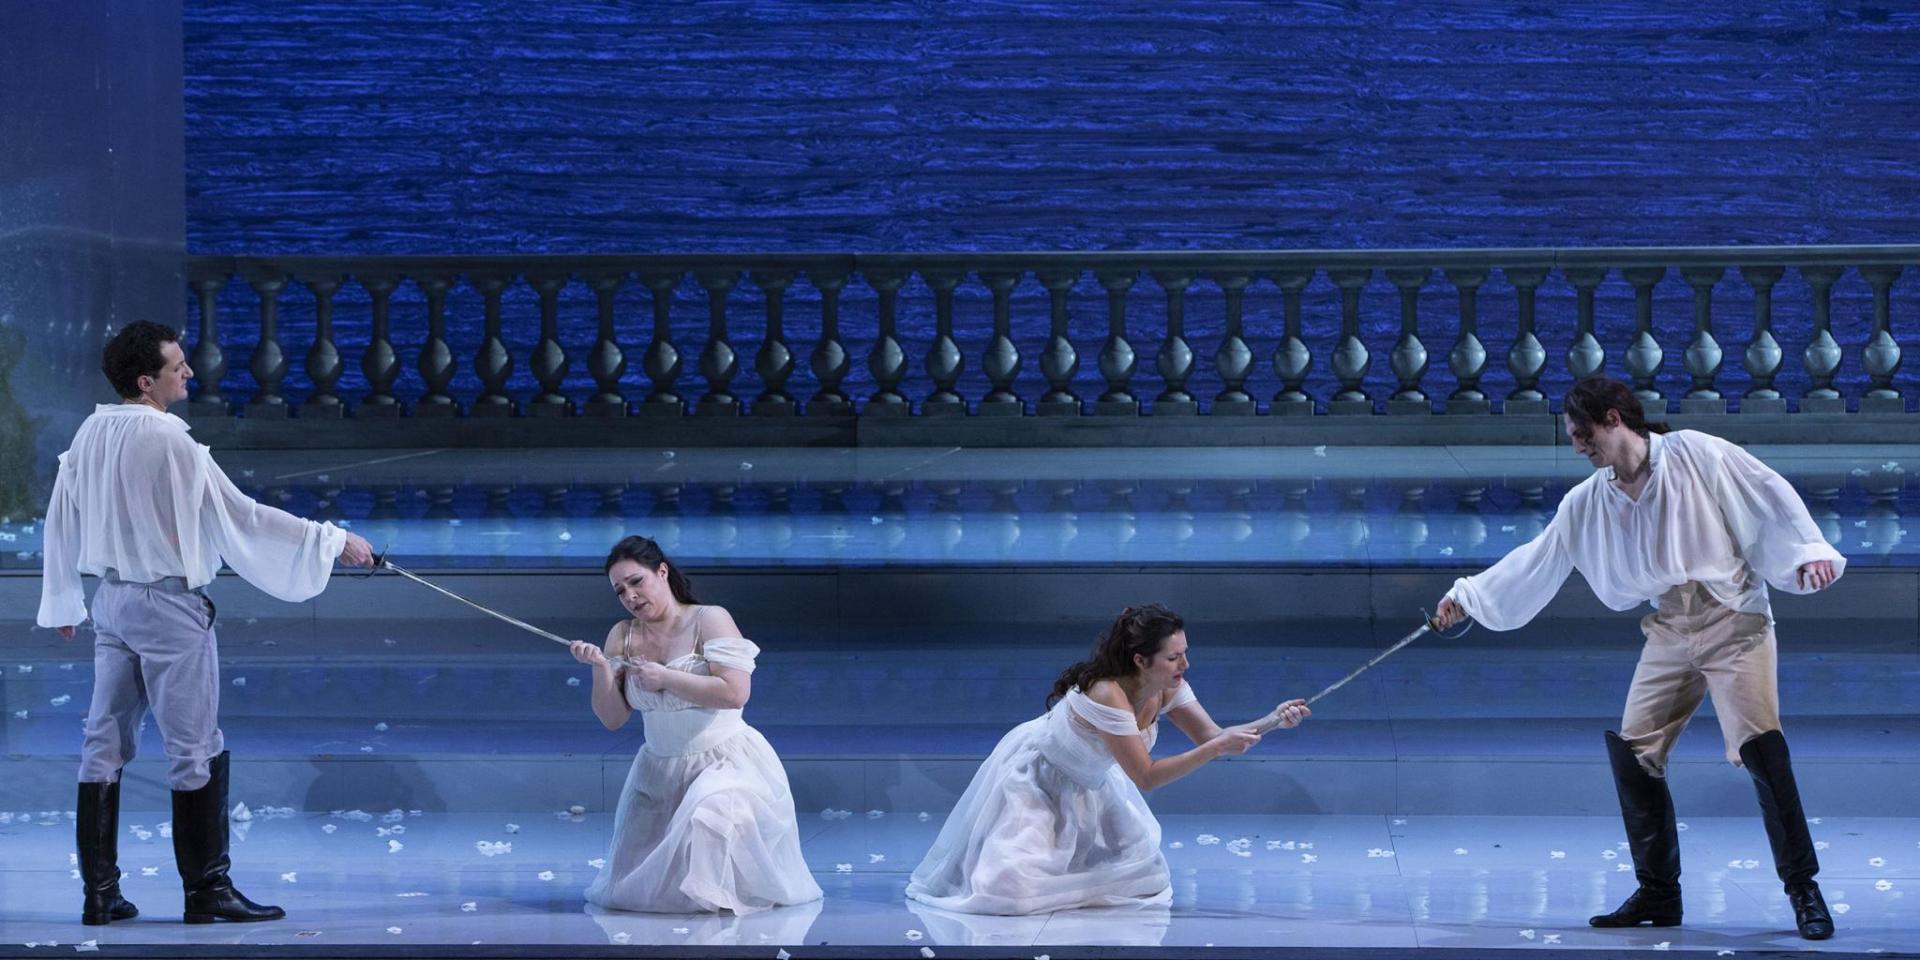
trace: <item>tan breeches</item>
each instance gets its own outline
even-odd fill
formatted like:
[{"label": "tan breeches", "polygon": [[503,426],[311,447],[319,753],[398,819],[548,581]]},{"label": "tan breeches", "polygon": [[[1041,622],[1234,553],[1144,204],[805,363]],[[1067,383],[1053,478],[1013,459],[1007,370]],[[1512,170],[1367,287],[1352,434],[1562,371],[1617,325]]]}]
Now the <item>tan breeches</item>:
[{"label": "tan breeches", "polygon": [[1670,750],[1705,696],[1711,696],[1722,731],[1728,761],[1741,766],[1739,747],[1752,738],[1779,728],[1775,638],[1771,624],[1762,615],[1737,612],[1721,605],[1703,585],[1691,582],[1671,589],[1659,599],[1658,611],[1641,619],[1646,639],[1625,705],[1621,734],[1650,775],[1663,777]]}]

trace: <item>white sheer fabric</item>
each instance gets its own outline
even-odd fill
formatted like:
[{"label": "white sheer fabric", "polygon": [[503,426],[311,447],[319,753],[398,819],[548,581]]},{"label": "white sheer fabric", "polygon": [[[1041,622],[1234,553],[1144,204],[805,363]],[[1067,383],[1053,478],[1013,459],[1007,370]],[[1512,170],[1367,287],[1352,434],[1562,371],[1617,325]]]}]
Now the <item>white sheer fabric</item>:
[{"label": "white sheer fabric", "polygon": [[[1099,704],[1075,688],[1045,714],[1011,730],[982,765],[909,882],[907,897],[942,909],[973,914],[1024,915],[1085,907],[1169,902],[1171,877],[1160,849],[1161,830],[1139,789],[1117,764],[1098,732],[1140,736],[1150,751],[1157,738],[1157,721],[1142,731],[1131,711]],[[1184,684],[1160,714],[1196,700],[1190,688]]]},{"label": "white sheer fabric", "polygon": [[[818,900],[822,894],[802,858],[792,797],[781,761],[761,734],[743,721],[741,711],[702,708],[670,693],[642,691],[629,672],[624,693],[630,706],[641,713],[647,739],[630,768],[617,810],[607,862],[585,892],[588,902],[611,909],[663,913],[731,911],[738,914]],[[705,639],[699,649],[666,665],[670,668],[706,677],[712,665],[752,672],[759,648],[744,638]]]},{"label": "white sheer fabric", "polygon": [[194,589],[212,582],[223,561],[250,583],[278,599],[295,602],[307,600],[324,590],[346,534],[331,523],[308,521],[252,500],[240,492],[213,460],[208,448],[191,440],[185,420],[142,404],[102,404],[81,424],[68,451],[62,453],[45,523],[42,595],[36,622],[45,628],[77,625],[87,618],[81,575],[103,576],[111,569],[123,580],[142,583],[181,577]]},{"label": "white sheer fabric", "polygon": [[1698,581],[1726,608],[1771,617],[1768,588],[1806,594],[1796,577],[1797,568],[1810,561],[1829,560],[1843,574],[1846,560],[1824,539],[1792,485],[1745,450],[1722,439],[1694,431],[1682,430],[1649,436],[1650,476],[1638,500],[1628,498],[1612,481],[1612,470],[1599,470],[1569,491],[1546,530],[1479,575],[1458,579],[1450,594],[1472,618],[1493,630],[1524,627],[1552,599],[1570,572],[1577,569],[1606,606],[1621,611],[1657,601],[1669,588]]}]

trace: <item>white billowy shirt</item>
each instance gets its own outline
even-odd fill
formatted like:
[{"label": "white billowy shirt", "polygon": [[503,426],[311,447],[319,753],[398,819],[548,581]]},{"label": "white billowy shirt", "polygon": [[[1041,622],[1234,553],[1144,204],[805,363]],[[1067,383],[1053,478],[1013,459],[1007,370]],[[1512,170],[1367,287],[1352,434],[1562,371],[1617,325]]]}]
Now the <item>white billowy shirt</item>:
[{"label": "white billowy shirt", "polygon": [[1598,471],[1569,491],[1545,531],[1478,575],[1457,580],[1450,595],[1473,619],[1495,631],[1523,627],[1552,599],[1570,572],[1578,569],[1604,604],[1621,612],[1657,599],[1670,588],[1692,581],[1701,583],[1720,603],[1734,610],[1771,617],[1768,585],[1790,593],[1812,592],[1797,582],[1797,568],[1811,561],[1832,560],[1837,578],[1845,570],[1845,560],[1823,537],[1796,491],[1784,478],[1738,446],[1709,434],[1685,430],[1649,436],[1649,478],[1637,501],[1628,497],[1614,482],[1611,468]]},{"label": "white billowy shirt", "polygon": [[58,473],[45,521],[42,594],[37,621],[43,627],[75,626],[87,618],[81,574],[103,576],[111,570],[122,580],[140,582],[183,577],[191,587],[212,582],[223,561],[250,583],[281,600],[302,601],[321,593],[344,543],[345,532],[331,524],[309,521],[258,503],[241,493],[212,459],[209,449],[190,438],[186,421],[144,404],[102,404],[81,424],[68,451],[60,455]]}]

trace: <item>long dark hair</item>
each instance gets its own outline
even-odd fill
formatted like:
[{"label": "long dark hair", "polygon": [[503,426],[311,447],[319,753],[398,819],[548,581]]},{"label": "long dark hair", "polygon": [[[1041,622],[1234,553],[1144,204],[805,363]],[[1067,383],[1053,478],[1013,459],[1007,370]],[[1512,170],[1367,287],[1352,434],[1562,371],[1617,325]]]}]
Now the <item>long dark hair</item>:
[{"label": "long dark hair", "polygon": [[668,567],[667,578],[670,591],[674,598],[682,604],[695,605],[699,603],[694,593],[690,579],[678,566],[670,561],[655,541],[644,536],[632,535],[619,540],[610,551],[605,562],[603,573],[609,573],[612,566],[623,560],[632,560],[650,571],[656,571],[663,563]]},{"label": "long dark hair", "polygon": [[1616,411],[1623,426],[1644,437],[1651,433],[1667,433],[1671,429],[1665,422],[1648,421],[1640,400],[1626,383],[1609,377],[1595,376],[1580,380],[1570,389],[1564,400],[1564,411],[1578,433],[1582,434],[1583,442],[1595,426],[1605,425],[1609,411]]},{"label": "long dark hair", "polygon": [[1150,603],[1139,607],[1130,606],[1124,609],[1094,646],[1089,658],[1066,668],[1056,680],[1045,702],[1049,709],[1072,689],[1078,688],[1084,691],[1098,680],[1129,676],[1138,671],[1134,656],[1150,658],[1158,654],[1168,637],[1184,628],[1184,620],[1162,604]]}]

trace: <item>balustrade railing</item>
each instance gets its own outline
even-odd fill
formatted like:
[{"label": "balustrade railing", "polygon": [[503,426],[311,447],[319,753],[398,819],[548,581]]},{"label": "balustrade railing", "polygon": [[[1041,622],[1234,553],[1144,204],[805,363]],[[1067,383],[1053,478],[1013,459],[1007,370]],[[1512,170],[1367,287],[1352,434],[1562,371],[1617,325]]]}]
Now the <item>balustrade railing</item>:
[{"label": "balustrade railing", "polygon": [[[265,419],[505,417],[1073,417],[1542,415],[1550,410],[1549,389],[1597,372],[1623,377],[1654,410],[1684,413],[1905,413],[1904,351],[1893,323],[1897,287],[1920,245],[1905,246],[1074,253],[493,256],[457,257],[191,257],[187,280],[198,317],[189,357],[199,376],[191,413]],[[311,335],[288,344],[282,304],[295,286],[306,289]],[[342,339],[342,306],[348,295],[366,317],[364,336]],[[1861,326],[1835,319],[1835,290],[1854,289]],[[705,298],[704,326],[688,337],[689,295]],[[1660,307],[1682,285],[1690,292],[1690,318]],[[963,331],[959,313],[978,302],[989,321]],[[1543,297],[1566,307],[1554,323],[1542,321]],[[1605,315],[1604,304],[1624,305],[1631,289],[1631,317]],[[236,293],[251,295],[245,319],[230,312]],[[237,350],[250,354],[242,377],[229,364]],[[288,388],[294,357],[301,357],[300,390]],[[1796,318],[1791,332],[1776,322],[1782,308]],[[632,306],[644,288],[651,314]]]}]

